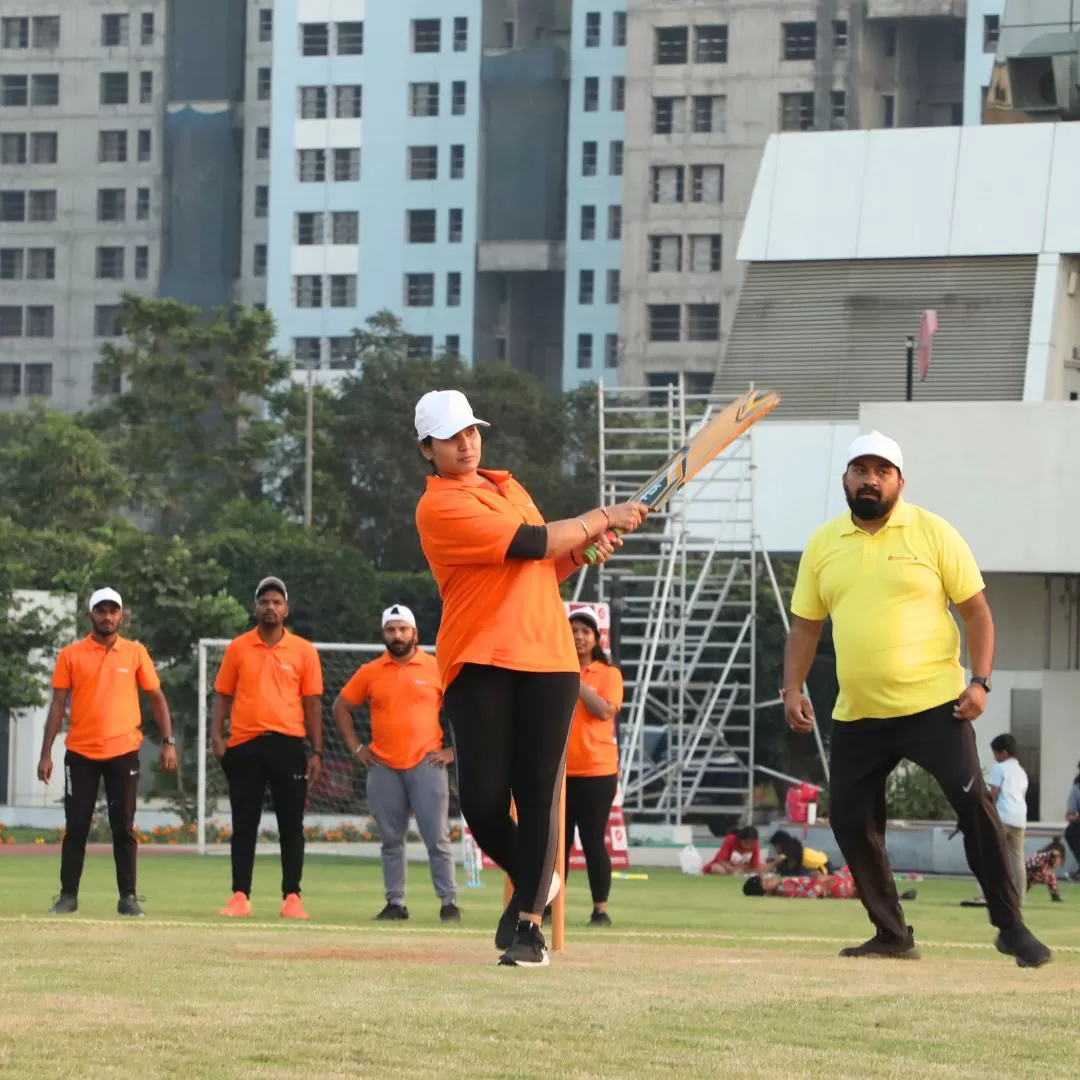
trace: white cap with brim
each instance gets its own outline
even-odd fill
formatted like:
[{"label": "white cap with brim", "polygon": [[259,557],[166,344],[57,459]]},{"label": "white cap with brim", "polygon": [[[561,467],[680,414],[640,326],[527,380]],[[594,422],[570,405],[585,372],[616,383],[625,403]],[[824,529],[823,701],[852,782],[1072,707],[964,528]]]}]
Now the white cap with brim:
[{"label": "white cap with brim", "polygon": [[392,621],[401,621],[406,623],[414,629],[417,627],[416,621],[412,611],[407,607],[396,603],[382,612],[382,628]]},{"label": "white cap with brim", "polygon": [[892,439],[875,430],[867,434],[861,435],[850,444],[847,454],[847,465],[860,457],[876,457],[891,463],[902,475],[903,471],[903,456],[899,445]]},{"label": "white cap with brim", "polygon": [[457,390],[428,391],[418,402],[415,409],[415,423],[418,441],[429,438],[448,439],[465,429],[474,426],[490,427],[489,423],[474,416],[472,409],[465,395]]},{"label": "white cap with brim", "polygon": [[271,590],[279,591],[288,604],[288,595],[287,590],[283,582],[280,578],[273,576],[262,578],[257,587],[255,593],[255,600],[257,601],[264,591]]},{"label": "white cap with brim", "polygon": [[590,607],[579,607],[570,612],[569,617],[569,621],[580,620],[587,622],[599,636],[599,619],[595,611]]},{"label": "white cap with brim", "polygon": [[93,612],[98,605],[105,602],[110,602],[115,604],[122,609],[123,605],[121,595],[115,590],[111,588],[102,588],[97,590],[91,595],[88,606],[89,611]]}]

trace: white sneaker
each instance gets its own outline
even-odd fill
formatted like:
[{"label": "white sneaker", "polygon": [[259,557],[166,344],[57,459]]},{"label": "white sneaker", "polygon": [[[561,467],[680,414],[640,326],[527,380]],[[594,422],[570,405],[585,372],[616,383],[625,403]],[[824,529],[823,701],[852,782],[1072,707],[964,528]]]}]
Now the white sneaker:
[{"label": "white sneaker", "polygon": [[549,889],[546,903],[551,904],[562,888],[562,880],[558,871],[554,871],[552,877]]}]

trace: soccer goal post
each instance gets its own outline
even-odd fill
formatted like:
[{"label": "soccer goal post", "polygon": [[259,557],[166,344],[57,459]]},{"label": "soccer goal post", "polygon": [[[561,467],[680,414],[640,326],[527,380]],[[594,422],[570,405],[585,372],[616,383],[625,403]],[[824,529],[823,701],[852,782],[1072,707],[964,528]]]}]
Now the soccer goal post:
[{"label": "soccer goal post", "polygon": [[[341,689],[356,670],[385,650],[383,643],[314,643],[321,660],[324,684],[323,705],[324,751],[322,772],[318,782],[309,790],[305,816],[305,824],[332,830],[350,822],[359,826],[367,821],[366,775],[348,753],[332,719],[332,707]],[[196,835],[198,851],[204,854],[210,845],[226,837],[231,830],[226,779],[220,763],[213,755],[210,743],[210,719],[214,692],[213,685],[228,642],[223,639],[201,639],[198,651],[197,776],[197,808]],[[358,736],[362,742],[370,741],[370,720],[368,710],[366,705],[354,713]],[[264,809],[263,828],[277,829],[268,801]]]}]

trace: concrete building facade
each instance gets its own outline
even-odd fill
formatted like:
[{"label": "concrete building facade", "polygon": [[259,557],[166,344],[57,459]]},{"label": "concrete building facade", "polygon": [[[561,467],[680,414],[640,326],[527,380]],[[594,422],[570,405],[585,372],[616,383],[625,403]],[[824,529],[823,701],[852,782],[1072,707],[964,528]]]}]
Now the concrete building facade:
[{"label": "concrete building facade", "polygon": [[683,371],[692,389],[707,390],[730,328],[743,278],[743,268],[734,257],[765,143],[774,132],[960,124],[962,119],[964,36],[963,4],[948,0],[925,3],[891,0],[813,5],[797,2],[716,4],[695,0],[678,3],[632,0],[628,6],[627,111],[623,224],[620,382],[626,385],[664,384]]},{"label": "concrete building facade", "polygon": [[163,295],[209,307],[259,295],[254,286],[242,280],[240,247],[245,79],[245,0],[115,0],[91,5],[73,0],[9,0],[0,17],[0,408],[22,407],[37,397],[67,411],[83,409],[95,399],[94,370],[103,343],[118,339],[117,312],[123,292]]}]

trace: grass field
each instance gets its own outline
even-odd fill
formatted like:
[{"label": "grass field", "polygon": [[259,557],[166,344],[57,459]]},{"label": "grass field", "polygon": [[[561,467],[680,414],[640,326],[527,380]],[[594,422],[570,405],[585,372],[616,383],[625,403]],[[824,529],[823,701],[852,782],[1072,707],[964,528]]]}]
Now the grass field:
[{"label": "grass field", "polygon": [[140,886],[149,918],[133,923],[116,917],[111,858],[89,857],[77,916],[62,919],[43,915],[57,887],[58,856],[0,856],[0,1076],[31,1078],[399,1078],[849,1077],[864,1080],[892,1077],[1076,1077],[1075,1023],[1080,1010],[1080,889],[1064,888],[1065,904],[1050,905],[1044,888],[1029,900],[1028,924],[1059,952],[1050,966],[1028,972],[994,951],[985,913],[957,906],[973,889],[965,882],[923,882],[908,912],[925,955],[921,962],[840,961],[836,949],[868,935],[858,902],[745,899],[735,882],[651,870],[649,881],[615,881],[611,904],[612,930],[583,930],[589,908],[582,874],[573,874],[568,895],[568,948],[545,970],[500,969],[491,938],[501,902],[501,882],[489,873],[486,888],[461,891],[462,927],[442,928],[424,866],[411,866],[410,923],[385,926],[370,921],[383,902],[377,863],[329,856],[308,859],[304,885],[311,923],[283,925],[277,918],[277,859],[259,857],[252,919],[238,924],[214,916],[229,892],[227,859],[161,855],[140,860]]}]

